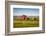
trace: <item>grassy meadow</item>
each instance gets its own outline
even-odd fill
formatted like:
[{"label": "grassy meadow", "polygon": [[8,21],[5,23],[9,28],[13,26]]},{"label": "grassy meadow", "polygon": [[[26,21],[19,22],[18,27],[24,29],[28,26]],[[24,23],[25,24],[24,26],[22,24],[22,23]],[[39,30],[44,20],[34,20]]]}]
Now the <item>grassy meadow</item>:
[{"label": "grassy meadow", "polygon": [[13,22],[13,27],[16,28],[20,28],[31,27],[39,27],[39,17],[38,16],[34,17],[34,16],[26,18],[25,20],[19,18],[15,16],[14,15]]}]

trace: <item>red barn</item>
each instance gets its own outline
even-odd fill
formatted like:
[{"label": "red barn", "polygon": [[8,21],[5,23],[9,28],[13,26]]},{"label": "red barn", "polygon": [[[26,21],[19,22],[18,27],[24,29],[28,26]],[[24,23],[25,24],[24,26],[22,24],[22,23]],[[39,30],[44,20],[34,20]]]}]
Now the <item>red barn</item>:
[{"label": "red barn", "polygon": [[27,16],[25,15],[23,15],[19,17],[21,18],[19,19],[23,20],[27,20]]}]

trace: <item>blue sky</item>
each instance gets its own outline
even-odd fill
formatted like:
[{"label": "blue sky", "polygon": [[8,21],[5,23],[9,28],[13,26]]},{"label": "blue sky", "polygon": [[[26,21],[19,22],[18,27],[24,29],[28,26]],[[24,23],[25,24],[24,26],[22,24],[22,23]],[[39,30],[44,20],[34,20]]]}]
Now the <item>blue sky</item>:
[{"label": "blue sky", "polygon": [[13,16],[19,16],[23,15],[32,16],[39,16],[39,9],[37,8],[38,9],[34,8],[13,8]]}]

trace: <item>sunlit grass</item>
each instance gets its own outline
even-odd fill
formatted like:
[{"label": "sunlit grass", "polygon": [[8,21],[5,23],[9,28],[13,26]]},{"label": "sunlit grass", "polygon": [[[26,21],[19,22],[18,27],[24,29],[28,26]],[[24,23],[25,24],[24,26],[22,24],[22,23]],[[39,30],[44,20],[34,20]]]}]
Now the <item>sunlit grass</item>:
[{"label": "sunlit grass", "polygon": [[39,17],[35,18],[37,17],[33,17],[29,18],[29,17],[26,19],[25,20],[21,18],[14,17],[13,22],[13,27],[15,28],[19,28],[30,27],[39,27]]},{"label": "sunlit grass", "polygon": [[17,28],[22,27],[20,28],[25,27],[38,27],[39,25],[39,21],[15,21],[13,22],[14,26],[12,27]]}]

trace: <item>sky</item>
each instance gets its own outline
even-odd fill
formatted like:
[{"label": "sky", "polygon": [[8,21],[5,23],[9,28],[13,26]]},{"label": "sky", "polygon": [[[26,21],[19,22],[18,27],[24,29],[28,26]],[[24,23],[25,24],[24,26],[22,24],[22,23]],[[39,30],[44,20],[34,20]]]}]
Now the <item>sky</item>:
[{"label": "sky", "polygon": [[39,16],[39,9],[37,8],[38,9],[34,8],[13,8],[13,16],[19,16],[23,15],[30,16]]}]

